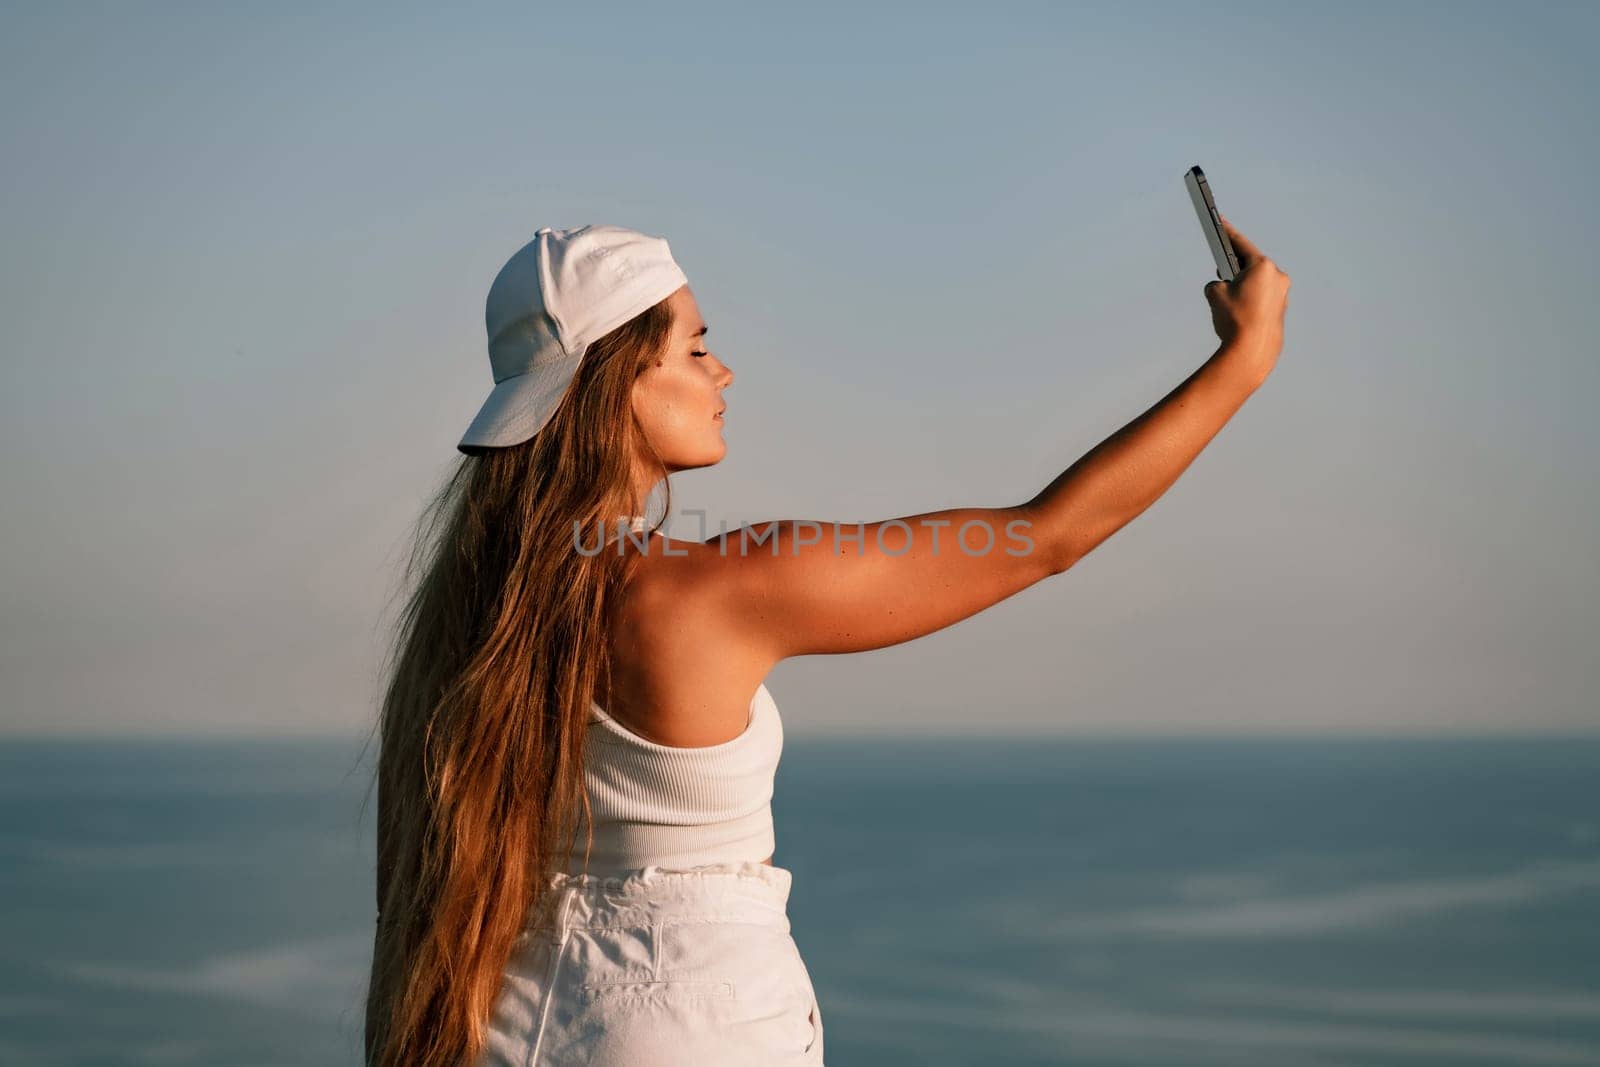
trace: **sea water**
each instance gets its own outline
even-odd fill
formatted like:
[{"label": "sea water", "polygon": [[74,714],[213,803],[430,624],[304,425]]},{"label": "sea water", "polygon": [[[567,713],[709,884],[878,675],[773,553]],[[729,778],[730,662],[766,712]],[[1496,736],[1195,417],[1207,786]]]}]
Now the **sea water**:
[{"label": "sea water", "polygon": [[[829,1065],[1405,1065],[1600,1064],[1600,739],[1003,740],[821,741],[789,737],[775,789],[776,863],[795,872],[790,918],[821,1001]],[[0,744],[0,1064],[359,1065],[373,914],[371,752],[355,741],[11,742]]]}]

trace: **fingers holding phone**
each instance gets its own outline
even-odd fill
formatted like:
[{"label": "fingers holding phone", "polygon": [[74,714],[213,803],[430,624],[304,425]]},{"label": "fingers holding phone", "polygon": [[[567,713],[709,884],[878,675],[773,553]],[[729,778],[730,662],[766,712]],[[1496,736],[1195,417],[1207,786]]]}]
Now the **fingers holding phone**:
[{"label": "fingers holding phone", "polygon": [[1214,330],[1226,347],[1244,339],[1251,361],[1260,365],[1262,378],[1270,372],[1282,343],[1290,278],[1252,241],[1238,230],[1217,208],[1210,182],[1200,166],[1194,165],[1185,173],[1185,181],[1196,215],[1216,265],[1218,280],[1207,283],[1204,292],[1212,311]]},{"label": "fingers holding phone", "polygon": [[1246,269],[1255,261],[1266,258],[1257,246],[1234,227],[1225,215],[1218,211],[1218,218],[1232,245],[1240,261],[1241,270]]},{"label": "fingers holding phone", "polygon": [[1257,245],[1219,214],[1219,218],[1240,262],[1240,274],[1232,281],[1217,280],[1205,284],[1205,296],[1211,308],[1215,333],[1225,345],[1245,341],[1264,364],[1261,373],[1263,377],[1272,369],[1283,344],[1285,315],[1291,280]]}]

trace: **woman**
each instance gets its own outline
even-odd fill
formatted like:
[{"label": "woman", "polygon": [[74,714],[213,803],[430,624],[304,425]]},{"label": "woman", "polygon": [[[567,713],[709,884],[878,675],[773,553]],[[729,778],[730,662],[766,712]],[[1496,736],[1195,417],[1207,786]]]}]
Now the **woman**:
[{"label": "woman", "polygon": [[1221,346],[1188,380],[1029,499],[1012,507],[966,507],[843,527],[783,519],[697,541],[666,539],[644,519],[645,503],[671,472],[710,466],[723,459],[723,393],[734,375],[706,346],[707,326],[665,240],[613,226],[541,231],[501,269],[488,295],[486,319],[495,387],[458,447],[468,455],[427,511],[381,717],[377,932],[367,1007],[367,1063],[378,1066],[823,1064],[822,1014],[786,917],[791,872],[773,865],[772,785],[782,741],[781,720],[762,679],[783,658],[878,649],[936,632],[1067,569],[1158,499],[1273,369],[1282,344],[1289,278],[1224,219],[1244,269],[1238,279],[1204,287]]}]

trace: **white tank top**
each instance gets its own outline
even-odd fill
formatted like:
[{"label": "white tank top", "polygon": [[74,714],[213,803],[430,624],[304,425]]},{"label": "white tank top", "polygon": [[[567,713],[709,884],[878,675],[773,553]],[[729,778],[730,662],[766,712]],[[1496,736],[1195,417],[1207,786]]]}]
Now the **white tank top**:
[{"label": "white tank top", "polygon": [[[665,746],[638,736],[594,703],[591,707],[585,776],[594,824],[594,842],[587,873],[610,876],[652,864],[675,869],[720,862],[761,861],[774,854],[775,837],[771,808],[774,782],[784,740],[780,712],[763,682],[750,702],[750,716],[744,733],[724,743],[700,747]],[[582,873],[585,827],[581,821],[568,873]]]},{"label": "white tank top", "polygon": [[[775,837],[770,803],[783,743],[783,728],[778,708],[763,682],[752,697],[746,731],[725,743],[700,747],[665,746],[638,736],[595,703],[591,703],[585,775],[595,835],[587,873],[610,876],[649,865],[676,868],[742,860],[761,861],[774,854]],[[582,814],[568,874],[583,873],[585,830]],[[629,524],[636,533],[644,529],[644,517],[632,516]],[[605,542],[614,541],[617,527],[613,526]]]}]

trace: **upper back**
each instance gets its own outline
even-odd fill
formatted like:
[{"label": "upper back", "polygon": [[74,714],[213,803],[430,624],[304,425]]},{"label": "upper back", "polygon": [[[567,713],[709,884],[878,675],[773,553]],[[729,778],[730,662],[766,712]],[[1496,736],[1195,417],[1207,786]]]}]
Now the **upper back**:
[{"label": "upper back", "polygon": [[[739,633],[729,632],[714,609],[717,597],[701,595],[684,583],[685,572],[672,561],[682,558],[666,554],[685,550],[689,545],[657,534],[638,558],[617,609],[611,639],[614,691],[597,693],[597,700],[610,715],[642,738],[668,746],[697,747],[723,743],[741,735],[748,723],[750,700],[773,666],[754,643],[741,641]],[[630,543],[622,551],[636,553]]]}]

